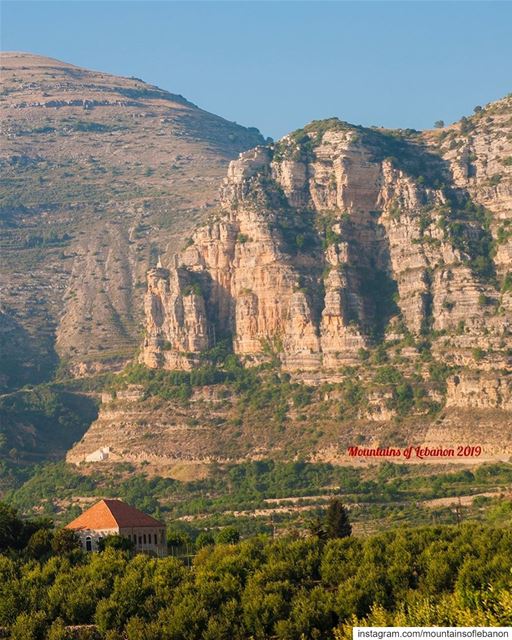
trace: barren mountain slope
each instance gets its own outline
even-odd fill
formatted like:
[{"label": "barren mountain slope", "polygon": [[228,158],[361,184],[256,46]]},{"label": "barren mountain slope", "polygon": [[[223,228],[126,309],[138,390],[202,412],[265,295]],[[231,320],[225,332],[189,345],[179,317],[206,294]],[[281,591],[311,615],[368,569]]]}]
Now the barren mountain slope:
[{"label": "barren mountain slope", "polygon": [[3,53],[0,101],[2,143],[0,148],[1,188],[0,338],[3,355],[0,385],[10,387],[23,382],[44,379],[60,357],[76,373],[114,365],[131,357],[140,339],[140,323],[146,271],[160,253],[167,260],[199,221],[204,220],[209,207],[216,201],[219,183],[229,160],[263,140],[257,130],[244,128],[200,109],[181,96],[169,93],[135,78],[125,78],[83,69],[63,62],[26,53]]}]

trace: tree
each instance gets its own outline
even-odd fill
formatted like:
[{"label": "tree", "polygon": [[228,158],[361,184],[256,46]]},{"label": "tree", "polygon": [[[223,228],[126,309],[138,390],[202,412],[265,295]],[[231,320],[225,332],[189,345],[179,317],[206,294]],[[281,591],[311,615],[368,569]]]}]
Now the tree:
[{"label": "tree", "polygon": [[438,120],[434,123],[434,127],[437,128],[444,128],[445,124],[446,123],[442,120]]},{"label": "tree", "polygon": [[222,529],[217,536],[217,543],[222,544],[236,544],[240,539],[240,533],[234,526],[229,526]]},{"label": "tree", "polygon": [[478,105],[476,106],[475,106],[473,111],[474,111],[475,115],[476,114],[480,113],[483,109],[482,110],[482,106]]},{"label": "tree", "polygon": [[200,532],[195,541],[196,548],[198,549],[202,548],[206,546],[214,545],[215,541],[212,533],[205,531]]},{"label": "tree", "polygon": [[309,522],[308,527],[311,535],[321,540],[327,540],[327,533],[322,518],[316,517],[315,519]]},{"label": "tree", "polygon": [[26,550],[30,557],[39,560],[47,556],[49,556],[52,550],[53,532],[47,528],[40,528],[31,535],[26,546]]},{"label": "tree", "polygon": [[46,636],[45,632],[46,626],[46,617],[43,611],[37,611],[33,612],[24,612],[20,613],[11,629],[11,640],[43,640]]},{"label": "tree", "polygon": [[185,531],[177,529],[171,529],[167,531],[167,542],[168,546],[173,547],[178,547],[188,545],[192,543],[192,540],[189,534]]},{"label": "tree", "polygon": [[325,528],[328,538],[342,538],[349,537],[352,533],[352,528],[349,519],[348,512],[342,502],[339,498],[334,498],[330,501],[325,518]]},{"label": "tree", "polygon": [[472,130],[473,126],[469,119],[467,117],[463,116],[460,121],[460,132],[464,135],[468,133]]},{"label": "tree", "polygon": [[8,548],[20,548],[22,546],[23,521],[19,518],[15,509],[4,503],[0,503],[0,552]]},{"label": "tree", "polygon": [[66,640],[70,637],[66,630],[64,622],[61,618],[57,618],[52,624],[48,632],[48,640]]},{"label": "tree", "polygon": [[107,548],[111,548],[123,551],[133,551],[134,547],[133,541],[128,538],[124,536],[118,535],[109,535],[99,539],[98,545],[99,551],[103,551]]},{"label": "tree", "polygon": [[63,528],[55,532],[52,542],[52,551],[56,554],[65,555],[81,548],[81,542],[75,532],[70,529]]}]

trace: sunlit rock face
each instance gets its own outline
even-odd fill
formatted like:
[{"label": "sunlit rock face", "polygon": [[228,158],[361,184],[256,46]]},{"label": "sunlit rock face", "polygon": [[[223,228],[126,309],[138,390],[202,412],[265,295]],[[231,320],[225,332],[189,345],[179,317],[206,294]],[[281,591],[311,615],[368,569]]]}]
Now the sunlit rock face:
[{"label": "sunlit rock face", "polygon": [[[224,339],[246,364],[277,356],[286,370],[330,370],[357,360],[360,352],[386,338],[427,337],[439,353],[447,352],[453,362],[472,364],[475,346],[495,351],[493,366],[507,367],[510,324],[510,293],[506,280],[510,262],[510,244],[505,232],[510,218],[510,163],[502,163],[499,183],[490,190],[488,172],[494,169],[488,153],[500,136],[480,131],[485,115],[475,116],[473,141],[460,143],[460,126],[446,132],[394,132],[353,127],[335,119],[316,122],[272,145],[256,147],[232,161],[221,188],[220,205],[207,224],[198,228],[185,248],[168,268],[149,271],[146,299],[146,336],[140,359],[150,367],[191,368],[204,361],[206,352]],[[470,147],[468,158],[451,150],[455,145]],[[470,161],[475,168],[461,169]]]}]

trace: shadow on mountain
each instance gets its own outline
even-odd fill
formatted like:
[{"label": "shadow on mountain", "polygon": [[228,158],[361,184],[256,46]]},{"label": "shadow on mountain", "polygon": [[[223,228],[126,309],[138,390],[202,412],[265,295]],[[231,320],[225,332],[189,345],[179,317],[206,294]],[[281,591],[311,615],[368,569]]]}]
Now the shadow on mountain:
[{"label": "shadow on mountain", "polygon": [[41,333],[36,337],[32,336],[11,313],[4,309],[0,309],[0,392],[12,391],[27,384],[40,384],[51,379],[58,364],[58,357],[55,351],[53,335],[48,331],[45,336]]},{"label": "shadow on mountain", "polygon": [[89,396],[55,389],[48,385],[41,385],[32,389],[20,390],[0,397],[0,450],[5,458],[15,462],[31,463],[62,459],[75,442],[79,440],[97,416],[98,412],[97,402]]}]

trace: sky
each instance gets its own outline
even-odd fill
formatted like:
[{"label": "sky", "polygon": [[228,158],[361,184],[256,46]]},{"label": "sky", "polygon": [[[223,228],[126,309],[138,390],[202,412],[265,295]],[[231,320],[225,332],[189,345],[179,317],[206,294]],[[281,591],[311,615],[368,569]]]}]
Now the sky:
[{"label": "sky", "polygon": [[436,119],[451,122],[471,113],[474,108],[512,92],[512,1],[386,1],[235,1],[180,2],[67,0],[62,2],[3,0],[1,4],[1,50],[37,53],[96,70],[137,77],[185,97],[203,108],[244,125],[258,127],[265,136],[279,137],[315,119],[337,116],[354,124],[423,129],[432,127]]}]

